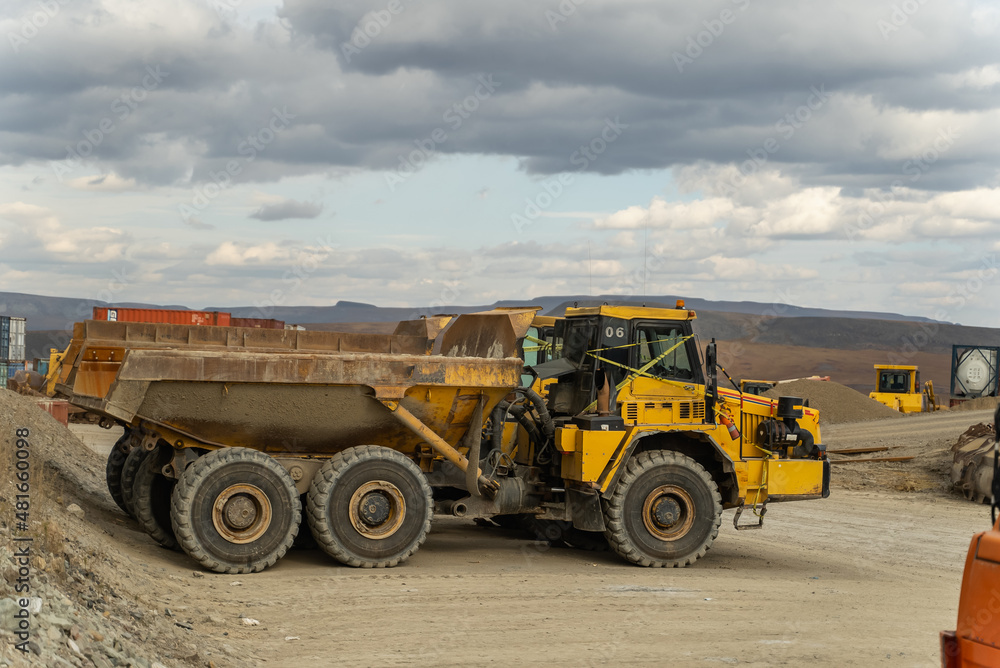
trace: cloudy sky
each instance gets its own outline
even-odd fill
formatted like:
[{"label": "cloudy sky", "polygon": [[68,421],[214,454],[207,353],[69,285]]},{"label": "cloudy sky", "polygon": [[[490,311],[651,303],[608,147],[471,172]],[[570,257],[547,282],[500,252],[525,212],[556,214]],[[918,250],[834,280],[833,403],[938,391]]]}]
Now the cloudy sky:
[{"label": "cloudy sky", "polygon": [[722,0],[698,3],[657,0],[405,0],[349,1],[178,0],[170,2],[7,0],[0,13],[0,290],[102,299],[205,305],[328,304],[344,299],[395,306],[484,302],[549,294],[641,293],[658,294],[897,312],[1000,327],[1000,5],[994,2]]}]

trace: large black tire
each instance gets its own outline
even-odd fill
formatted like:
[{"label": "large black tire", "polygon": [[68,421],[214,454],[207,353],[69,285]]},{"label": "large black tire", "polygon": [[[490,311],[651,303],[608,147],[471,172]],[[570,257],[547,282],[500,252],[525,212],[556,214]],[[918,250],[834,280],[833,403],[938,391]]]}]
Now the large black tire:
[{"label": "large black tire", "polygon": [[705,554],[718,534],[722,511],[721,496],[716,483],[701,465],[683,454],[667,451],[653,451],[640,454],[629,462],[610,499],[604,503],[605,535],[612,550],[633,564],[656,567],[681,567],[689,565]]},{"label": "large black tire", "polygon": [[199,458],[182,473],[172,494],[171,521],[176,538],[183,550],[205,568],[219,573],[242,574],[262,571],[277,562],[292,545],[301,523],[301,506],[298,493],[290,474],[275,459],[259,451],[235,447],[215,450]]},{"label": "large black tire", "polygon": [[313,479],[307,496],[308,521],[315,539],[321,549],[342,563],[356,567],[375,568],[395,566],[409,558],[423,543],[429,530],[433,509],[432,493],[423,473],[410,459],[398,452],[385,447],[368,445],[350,448],[334,456],[317,473]]},{"label": "large black tire", "polygon": [[127,431],[115,444],[112,448],[106,464],[106,481],[109,492],[112,498],[119,507],[128,514],[129,512],[124,500],[122,488],[122,472],[128,455],[121,449],[125,442],[131,437]]},{"label": "large black tire", "polygon": [[166,477],[156,470],[155,464],[158,459],[155,455],[145,459],[135,476],[132,494],[133,505],[136,520],[153,540],[163,547],[173,550],[179,549],[179,545],[175,537],[170,518],[171,497],[176,481]]},{"label": "large black tire", "polygon": [[138,472],[140,467],[150,453],[141,447],[134,447],[129,453],[122,468],[121,479],[121,490],[125,510],[131,517],[136,518],[133,493],[134,489],[135,477]]}]

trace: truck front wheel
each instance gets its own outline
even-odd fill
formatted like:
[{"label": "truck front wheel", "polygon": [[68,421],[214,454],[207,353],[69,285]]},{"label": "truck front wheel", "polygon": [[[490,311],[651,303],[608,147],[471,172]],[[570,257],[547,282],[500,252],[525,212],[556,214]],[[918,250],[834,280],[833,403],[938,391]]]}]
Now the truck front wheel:
[{"label": "truck front wheel", "polygon": [[683,454],[669,451],[651,451],[639,454],[629,462],[611,498],[604,502],[605,535],[611,548],[622,557],[636,565],[662,567],[681,567],[689,565],[705,554],[717,536],[721,523],[722,503],[717,484],[700,464]]},{"label": "truck front wheel", "polygon": [[313,479],[307,496],[307,518],[318,546],[332,557],[349,566],[370,568],[395,566],[409,558],[423,543],[429,530],[433,509],[432,493],[424,475],[412,460],[400,453],[385,447],[369,445],[350,448],[335,455],[319,470]]}]

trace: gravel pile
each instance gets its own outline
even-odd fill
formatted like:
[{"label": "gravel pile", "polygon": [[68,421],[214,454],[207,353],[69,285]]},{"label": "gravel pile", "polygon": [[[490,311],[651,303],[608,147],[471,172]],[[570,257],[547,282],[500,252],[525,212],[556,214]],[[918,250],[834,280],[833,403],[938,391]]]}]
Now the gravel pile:
[{"label": "gravel pile", "polygon": [[808,399],[810,408],[819,410],[821,424],[832,424],[867,421],[889,418],[902,418],[902,414],[880,403],[853,389],[832,381],[798,380],[780,384],[764,395],[773,398],[784,396],[793,396]]},{"label": "gravel pile", "polygon": [[[168,611],[155,603],[157,583],[144,565],[123,557],[108,531],[119,532],[123,516],[115,509],[104,487],[104,463],[57,421],[36,406],[32,400],[0,388],[0,560],[0,580],[3,584],[0,600],[0,666],[80,666],[106,668],[125,666],[148,668],[179,665],[233,665],[232,660],[219,662],[219,649],[191,630],[203,619],[188,619],[186,610]],[[28,429],[30,480],[28,518],[17,517],[15,477],[17,429]],[[19,637],[23,616],[28,616],[28,640]],[[17,555],[27,546],[29,553],[25,558]],[[16,648],[23,641],[27,653]],[[26,582],[29,590],[18,591]]]}]

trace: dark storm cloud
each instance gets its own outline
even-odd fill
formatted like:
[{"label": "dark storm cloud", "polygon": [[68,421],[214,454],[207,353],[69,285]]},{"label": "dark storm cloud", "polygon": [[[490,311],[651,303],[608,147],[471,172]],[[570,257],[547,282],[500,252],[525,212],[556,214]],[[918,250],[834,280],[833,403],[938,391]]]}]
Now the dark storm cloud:
[{"label": "dark storm cloud", "polygon": [[249,216],[250,218],[268,222],[292,219],[312,219],[318,217],[323,209],[322,203],[302,202],[290,199],[286,199],[279,202],[262,205]]},{"label": "dark storm cloud", "polygon": [[[285,176],[346,168],[397,169],[423,141],[431,153],[465,153],[518,156],[527,171],[542,173],[582,170],[606,173],[707,162],[740,164],[772,138],[779,146],[765,157],[801,174],[804,184],[880,187],[899,173],[908,156],[899,146],[946,126],[957,113],[973,120],[974,127],[913,187],[947,190],[994,182],[1000,141],[974,138],[979,120],[996,113],[1000,98],[995,68],[1000,59],[997,12],[990,4],[812,3],[723,0],[709,4],[644,0],[474,3],[462,0],[343,2],[287,0],[275,20],[249,29],[195,1],[170,9],[151,2],[133,17],[110,15],[95,3],[66,3],[27,39],[34,3],[14,4],[2,25],[11,47],[0,50],[0,164],[55,160],[60,179],[91,163],[143,184],[184,184],[209,181],[236,160],[241,182],[271,182]],[[275,108],[293,117],[279,135],[251,150],[247,142],[264,139]],[[610,142],[602,134],[609,121],[628,126]],[[483,76],[496,83],[484,94]],[[934,113],[942,116],[935,127],[927,126]]]}]

